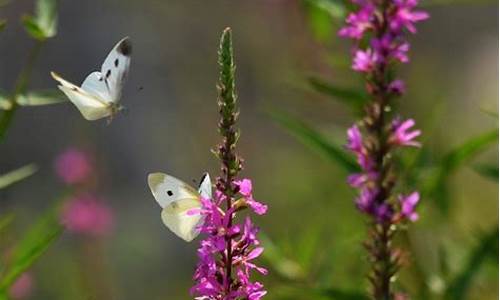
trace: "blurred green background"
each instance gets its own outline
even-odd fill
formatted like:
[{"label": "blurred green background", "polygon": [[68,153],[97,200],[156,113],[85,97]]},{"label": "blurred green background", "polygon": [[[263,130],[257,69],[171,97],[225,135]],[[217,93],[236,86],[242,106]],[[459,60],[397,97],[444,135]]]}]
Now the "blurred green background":
[{"label": "blurred green background", "polygon": [[[259,262],[270,269],[270,275],[261,279],[269,291],[267,299],[361,299],[367,288],[367,262],[362,244],[367,222],[353,207],[355,192],[345,184],[346,169],[311,140],[311,132],[297,131],[309,127],[337,148],[344,143],[346,129],[357,117],[351,108],[309,85],[311,76],[337,86],[362,89],[361,77],[349,69],[349,41],[339,39],[335,33],[346,11],[342,1],[329,0],[185,1],[135,0],[60,1],[58,34],[44,45],[29,85],[33,90],[56,87],[48,72],[55,70],[74,82],[81,82],[91,70],[97,70],[109,49],[123,36],[131,36],[134,48],[130,73],[121,102],[128,108],[110,123],[85,121],[71,103],[20,109],[1,147],[0,168],[3,172],[33,162],[41,168],[33,177],[0,192],[0,211],[16,213],[11,232],[0,237],[6,245],[64,194],[64,187],[55,177],[52,164],[55,156],[69,146],[76,146],[93,153],[99,173],[94,190],[113,207],[117,218],[113,235],[101,240],[82,240],[66,232],[33,267],[35,286],[30,299],[191,299],[188,293],[196,260],[197,242],[187,244],[170,233],[160,220],[160,209],[147,188],[146,177],[149,172],[164,171],[189,182],[205,171],[218,174],[218,162],[209,150],[218,142],[216,94],[217,69],[216,52],[221,31],[228,25],[233,28],[242,134],[238,149],[245,159],[244,177],[253,178],[256,197],[270,206],[268,215],[254,218],[264,232],[268,254]],[[498,170],[498,133],[483,143],[471,139],[497,129],[498,111],[498,3],[491,1],[421,1],[432,17],[418,26],[419,33],[412,37],[411,64],[399,68],[409,91],[398,103],[402,116],[415,118],[423,133],[424,148],[405,151],[401,164],[409,190],[417,187],[425,193],[420,208],[421,219],[401,234],[396,242],[412,251],[397,285],[417,299],[498,299],[498,171],[485,175],[484,169]],[[33,12],[33,1],[16,0],[0,8],[0,16],[8,21],[6,29],[0,33],[0,88],[11,90],[33,44],[18,21],[21,14]]]}]

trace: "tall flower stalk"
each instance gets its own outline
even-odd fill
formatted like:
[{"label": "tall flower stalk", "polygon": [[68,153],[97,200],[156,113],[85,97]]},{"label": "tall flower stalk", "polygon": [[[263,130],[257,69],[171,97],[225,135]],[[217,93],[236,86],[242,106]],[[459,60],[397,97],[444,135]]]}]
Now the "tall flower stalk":
[{"label": "tall flower stalk", "polygon": [[251,271],[255,270],[262,274],[266,274],[267,270],[255,265],[252,261],[259,256],[264,250],[257,237],[258,229],[252,222],[248,215],[243,222],[238,223],[237,214],[246,208],[250,208],[255,213],[261,215],[266,213],[267,206],[253,199],[252,190],[252,182],[248,179],[237,180],[238,173],[242,170],[242,159],[235,150],[240,133],[236,126],[239,113],[237,106],[237,96],[235,90],[235,68],[232,44],[231,31],[228,27],[223,33],[220,41],[219,56],[220,74],[218,88],[218,102],[220,118],[217,128],[223,140],[214,151],[221,163],[221,174],[217,179],[214,199],[202,199],[202,213],[205,217],[205,221],[201,228],[201,232],[206,234],[206,238],[202,240],[198,253],[199,261],[194,276],[195,284],[190,292],[199,299],[220,300],[244,299],[255,300],[261,299],[266,293],[261,283],[250,281]]},{"label": "tall flower stalk", "polygon": [[348,176],[348,183],[359,190],[359,195],[356,200],[356,205],[359,210],[370,217],[371,223],[368,239],[365,244],[370,256],[371,270],[369,277],[372,286],[371,295],[373,299],[381,300],[394,299],[397,294],[393,289],[392,284],[401,265],[401,251],[393,246],[393,238],[398,229],[398,224],[407,220],[415,221],[419,218],[415,208],[419,200],[418,191],[406,196],[396,192],[397,176],[393,161],[395,152],[398,148],[407,146],[420,147],[420,143],[414,140],[421,134],[420,130],[411,129],[416,124],[413,119],[402,120],[397,116],[393,118],[391,106],[394,99],[403,94],[405,90],[404,82],[395,76],[394,68],[397,64],[409,62],[408,53],[410,45],[405,39],[406,32],[416,33],[415,23],[427,19],[429,15],[422,11],[415,11],[418,0],[351,0],[360,8],[348,15],[345,26],[339,32],[340,36],[350,38],[354,40],[352,69],[364,75],[367,91],[370,96],[370,102],[366,105],[364,118],[349,128],[347,148],[355,154],[362,171]]}]

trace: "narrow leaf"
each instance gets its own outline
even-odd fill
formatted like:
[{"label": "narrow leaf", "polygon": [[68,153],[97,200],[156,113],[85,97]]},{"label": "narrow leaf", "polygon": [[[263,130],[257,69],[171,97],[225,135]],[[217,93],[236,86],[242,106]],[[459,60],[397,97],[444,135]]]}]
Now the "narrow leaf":
[{"label": "narrow leaf", "polygon": [[7,292],[9,288],[16,280],[20,276],[36,262],[46,251],[49,247],[60,235],[63,231],[63,226],[59,223],[57,215],[54,209],[51,209],[49,213],[41,217],[20,241],[13,251],[13,256],[11,261],[3,272],[0,278],[0,294]]},{"label": "narrow leaf", "polygon": [[485,177],[493,180],[497,182],[498,182],[499,178],[499,168],[498,164],[480,164],[482,165],[477,165],[473,168],[477,173]]},{"label": "narrow leaf", "polygon": [[488,148],[491,144],[498,143],[498,129],[496,129],[491,131],[470,139],[463,144],[453,150],[446,155],[443,162],[443,168],[448,172],[453,171],[470,160],[478,154]]},{"label": "narrow leaf", "polygon": [[338,87],[320,78],[312,76],[308,80],[311,86],[316,90],[333,98],[334,99],[346,104],[359,111],[365,102],[366,98],[366,94],[355,89],[340,87]]},{"label": "narrow leaf", "polygon": [[24,95],[20,95],[17,99],[17,103],[22,106],[36,106],[56,104],[58,103],[65,102],[67,98],[58,90],[47,90],[43,91],[36,91],[30,92]]},{"label": "narrow leaf", "polygon": [[437,168],[425,179],[427,183],[424,187],[424,194],[433,198],[441,212],[446,214],[449,209],[449,199],[447,189],[447,180],[458,168],[464,165],[493,144],[498,142],[498,128],[470,139],[461,145],[452,150],[444,156],[438,168]]},{"label": "narrow leaf", "polygon": [[28,34],[35,39],[40,40],[45,40],[45,35],[43,31],[36,22],[31,16],[27,15],[23,16],[21,20],[24,27]]},{"label": "narrow leaf", "polygon": [[27,32],[34,38],[38,40],[44,40],[52,37],[56,35],[57,31],[57,0],[37,0],[35,10],[34,16],[26,15],[22,17],[22,22]]},{"label": "narrow leaf", "polygon": [[304,272],[298,263],[290,259],[286,258],[280,250],[277,245],[275,245],[269,237],[265,235],[261,232],[260,235],[262,244],[266,251],[263,252],[263,257],[272,268],[281,276],[288,279],[296,280],[304,277]]},{"label": "narrow leaf", "polygon": [[471,285],[474,278],[487,258],[495,259],[498,263],[498,245],[499,241],[498,237],[499,233],[497,223],[490,232],[481,238],[478,245],[471,250],[466,263],[463,269],[448,286],[446,293],[446,299],[457,300],[466,299],[468,290]]},{"label": "narrow leaf", "polygon": [[344,169],[349,172],[354,172],[360,170],[353,158],[347,154],[341,146],[334,144],[317,131],[298,119],[290,116],[282,112],[275,111],[269,112],[271,117],[286,129],[300,141],[304,144],[308,146],[322,154],[332,161],[340,165]]},{"label": "narrow leaf", "polygon": [[34,174],[38,169],[36,165],[32,164],[30,164],[22,167],[13,171],[11,171],[7,173],[0,176],[0,189],[6,188],[7,187],[17,182],[21,181]]},{"label": "narrow leaf", "polygon": [[12,104],[9,100],[9,98],[8,94],[4,91],[1,91],[0,89],[0,110],[9,110],[12,108]]},{"label": "narrow leaf", "polygon": [[49,38],[55,36],[57,32],[57,0],[38,0],[36,7],[36,17],[37,23],[44,33],[45,38]]}]

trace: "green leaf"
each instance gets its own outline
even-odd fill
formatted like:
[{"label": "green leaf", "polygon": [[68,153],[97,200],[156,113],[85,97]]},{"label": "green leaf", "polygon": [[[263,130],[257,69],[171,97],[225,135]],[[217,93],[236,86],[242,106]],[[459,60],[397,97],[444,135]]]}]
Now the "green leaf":
[{"label": "green leaf", "polygon": [[498,129],[496,129],[491,131],[470,139],[463,144],[458,147],[454,149],[446,155],[443,161],[443,167],[447,172],[451,172],[456,170],[456,169],[470,160],[476,155],[481,152],[488,148],[490,145],[498,142]]},{"label": "green leaf", "polygon": [[480,164],[482,165],[475,165],[474,169],[477,173],[485,177],[493,180],[498,183],[499,177],[499,168],[498,164]]},{"label": "green leaf", "polygon": [[9,110],[12,108],[12,104],[9,100],[9,98],[8,94],[4,91],[1,91],[0,89],[0,110]]},{"label": "green leaf", "polygon": [[292,117],[283,112],[275,111],[268,111],[269,115],[299,140],[304,144],[317,151],[333,162],[337,163],[344,169],[349,172],[359,171],[359,168],[354,159],[354,158],[348,155],[341,146],[334,144],[317,131],[298,119]]},{"label": "green leaf", "polygon": [[456,300],[467,299],[467,292],[475,276],[479,271],[482,265],[488,257],[498,262],[498,245],[499,241],[498,237],[499,233],[497,223],[490,232],[484,235],[480,239],[479,244],[470,251],[467,261],[462,270],[449,284],[445,294],[445,299]]},{"label": "green leaf", "polygon": [[338,87],[318,77],[312,76],[308,78],[308,81],[312,87],[316,90],[333,98],[334,99],[346,104],[358,111],[362,108],[367,98],[365,93],[361,91],[354,89],[350,88]]},{"label": "green leaf", "polygon": [[35,10],[35,16],[25,16],[21,19],[28,33],[34,38],[40,40],[44,40],[55,36],[57,32],[57,0],[37,0]]},{"label": "green leaf", "polygon": [[0,176],[0,189],[3,189],[13,184],[23,180],[32,175],[38,170],[37,166],[33,164],[31,164],[22,167],[13,171],[11,171],[7,173]]},{"label": "green leaf", "polygon": [[50,209],[50,211],[40,218],[28,231],[14,249],[12,259],[0,277],[0,294],[7,292],[9,288],[16,280],[20,276],[28,269],[46,252],[49,247],[60,235],[63,231],[63,227],[59,222],[58,215],[55,209]]},{"label": "green leaf", "polygon": [[345,18],[346,10],[342,2],[337,0],[305,0],[303,1],[308,17],[309,25],[316,39],[323,42],[331,39],[333,34],[333,25],[334,21],[339,22]]},{"label": "green leaf", "polygon": [[36,22],[36,21],[33,17],[26,15],[22,17],[22,25],[23,23],[25,29],[28,33],[29,35],[38,40],[44,40],[46,39],[45,35],[43,31]]},{"label": "green leaf", "polygon": [[67,98],[61,92],[57,90],[46,90],[44,91],[37,91],[29,92],[23,95],[19,95],[17,99],[17,103],[22,106],[36,106],[56,104],[58,103],[65,102]]},{"label": "green leaf", "polygon": [[277,245],[275,245],[269,237],[261,232],[260,236],[262,244],[266,251],[263,252],[263,257],[267,262],[276,272],[276,273],[285,278],[292,280],[297,280],[303,278],[305,274],[303,270],[298,263],[290,259],[286,258],[280,250]]},{"label": "green leaf", "polygon": [[498,128],[470,139],[461,145],[455,148],[445,155],[440,164],[432,173],[424,179],[427,183],[424,187],[424,194],[432,197],[442,213],[447,213],[449,209],[449,200],[446,183],[449,177],[460,167],[464,165],[493,144],[498,143]]}]

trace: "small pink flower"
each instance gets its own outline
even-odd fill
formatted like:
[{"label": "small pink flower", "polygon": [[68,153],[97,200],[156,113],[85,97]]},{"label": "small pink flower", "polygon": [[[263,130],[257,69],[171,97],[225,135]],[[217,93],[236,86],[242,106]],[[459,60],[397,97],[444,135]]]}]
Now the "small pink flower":
[{"label": "small pink flower", "polygon": [[61,179],[61,180],[67,184],[76,184],[80,183],[84,181],[91,175],[92,171],[92,165],[89,158],[86,153],[75,148],[69,148],[57,157],[54,165],[56,173]]},{"label": "small pink flower", "polygon": [[364,186],[367,182],[375,180],[377,177],[377,173],[373,171],[366,173],[356,173],[349,175],[347,181],[349,185],[355,188],[360,188]]},{"label": "small pink flower", "polygon": [[409,131],[411,127],[415,126],[415,122],[413,119],[409,119],[403,122],[402,123],[400,119],[396,118],[393,122],[392,127],[393,132],[390,137],[389,140],[390,143],[395,145],[420,147],[422,145],[413,139],[421,135],[421,131],[417,130]]},{"label": "small pink flower", "polygon": [[399,79],[393,81],[389,84],[388,88],[390,92],[397,95],[401,95],[405,93],[406,87],[404,81],[403,81]]},{"label": "small pink flower", "polygon": [[363,146],[362,136],[360,131],[357,125],[354,125],[348,129],[347,134],[347,143],[346,147],[350,150],[357,153],[362,152]]},{"label": "small pink flower", "polygon": [[353,70],[360,72],[366,72],[366,73],[370,72],[374,69],[376,60],[376,56],[373,52],[372,49],[368,49],[364,51],[362,50],[358,50],[355,52],[352,66]]},{"label": "small pink flower", "polygon": [[251,180],[247,179],[243,179],[239,181],[234,181],[234,182],[239,188],[239,193],[245,197],[246,204],[253,210],[256,214],[261,215],[265,214],[267,212],[268,206],[262,203],[257,201],[253,198],[252,191],[252,184]]},{"label": "small pink flower", "polygon": [[62,222],[70,232],[92,236],[102,236],[110,233],[113,225],[113,214],[111,209],[101,201],[99,201],[94,197],[90,195],[84,195],[75,198],[66,203],[63,209],[61,217]]},{"label": "small pink flower", "polygon": [[9,293],[10,297],[14,299],[24,299],[28,297],[29,297],[32,292],[34,283],[33,282],[33,278],[31,274],[32,273],[26,272],[22,274],[21,274],[11,287],[10,286]]},{"label": "small pink flower", "polygon": [[349,14],[346,20],[347,26],[341,28],[338,33],[340,37],[345,37],[354,39],[358,40],[362,38],[364,32],[372,28],[373,27],[372,20],[374,16],[375,8],[372,4],[367,4],[361,8],[358,12],[354,12]]},{"label": "small pink flower", "polygon": [[233,182],[239,187],[239,193],[246,197],[251,196],[252,190],[252,184],[251,180],[247,179],[241,179],[243,180]]},{"label": "small pink flower", "polygon": [[418,192],[414,192],[407,196],[399,195],[399,199],[401,206],[401,212],[402,216],[408,219],[413,222],[417,221],[419,217],[418,213],[415,210],[416,206],[420,200],[420,196]]},{"label": "small pink flower", "polygon": [[419,2],[416,0],[394,0],[397,10],[395,14],[392,18],[390,24],[391,30],[395,31],[399,31],[403,26],[412,33],[416,33],[416,29],[414,23],[425,20],[429,18],[429,14],[423,11],[412,11]]}]

